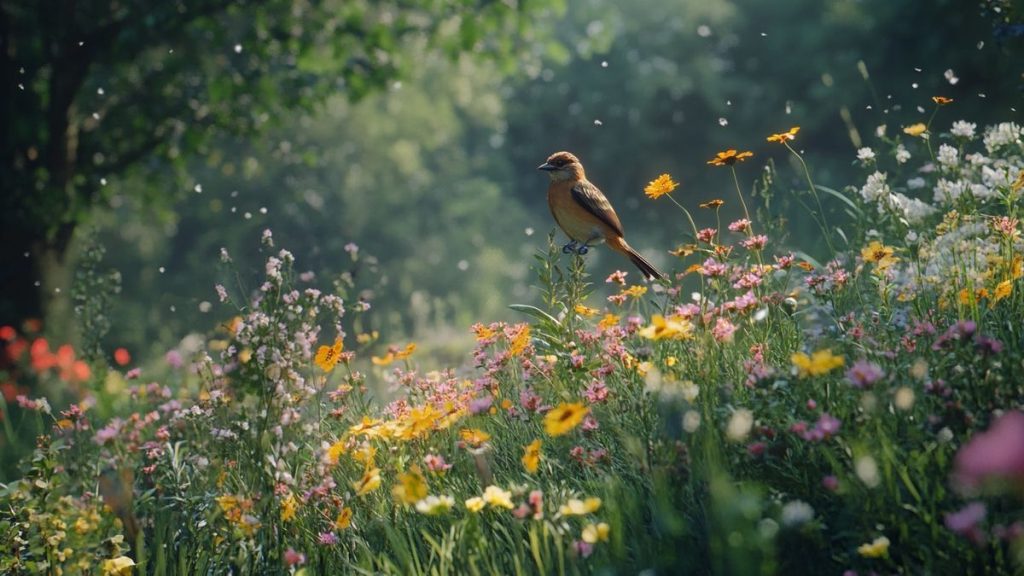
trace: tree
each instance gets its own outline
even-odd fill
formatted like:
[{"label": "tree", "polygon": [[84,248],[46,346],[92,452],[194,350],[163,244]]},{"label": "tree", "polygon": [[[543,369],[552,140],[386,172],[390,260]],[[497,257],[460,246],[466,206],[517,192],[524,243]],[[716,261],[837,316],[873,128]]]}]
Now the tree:
[{"label": "tree", "polygon": [[[219,134],[252,135],[266,128],[284,110],[310,107],[338,91],[355,100],[384,85],[409,66],[397,58],[399,45],[410,36],[430,38],[430,47],[454,54],[470,50],[498,55],[509,51],[509,40],[526,25],[523,10],[487,0],[315,1],[143,0],[0,0],[0,126],[0,186],[4,192],[0,204],[0,291],[0,324],[44,315],[63,284],[69,249],[76,229],[95,206],[107,200],[107,183],[126,173],[166,174],[167,165],[178,168],[178,191],[194,185],[183,171],[186,159],[204,152],[211,139]],[[155,183],[130,192],[152,203],[174,195],[172,187]]]}]

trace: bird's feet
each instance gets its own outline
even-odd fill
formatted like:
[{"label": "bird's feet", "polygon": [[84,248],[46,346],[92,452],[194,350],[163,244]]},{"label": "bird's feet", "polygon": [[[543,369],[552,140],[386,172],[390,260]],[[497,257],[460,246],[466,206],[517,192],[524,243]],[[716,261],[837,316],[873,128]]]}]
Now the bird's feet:
[{"label": "bird's feet", "polygon": [[571,241],[562,247],[562,252],[566,254],[572,253],[577,251],[578,242],[574,240]]},{"label": "bird's feet", "polygon": [[582,244],[584,245],[580,245],[576,250],[576,253],[581,256],[587,254],[589,251],[589,246],[586,244]]}]

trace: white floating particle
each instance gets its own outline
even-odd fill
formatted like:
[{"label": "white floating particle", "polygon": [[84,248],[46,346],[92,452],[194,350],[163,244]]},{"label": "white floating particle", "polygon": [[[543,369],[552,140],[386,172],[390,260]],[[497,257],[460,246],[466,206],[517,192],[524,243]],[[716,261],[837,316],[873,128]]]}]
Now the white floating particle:
[{"label": "white floating particle", "polygon": [[21,83],[18,84],[19,89],[24,91],[25,89],[24,85]]},{"label": "white floating particle", "polygon": [[55,294],[59,294],[61,293],[61,289],[59,287],[54,289]]},{"label": "white floating particle", "polygon": [[165,272],[165,267],[162,266],[158,268],[158,270],[160,274],[164,274]]},{"label": "white floating particle", "polygon": [[37,281],[34,282],[34,286],[37,287],[41,286],[41,282],[37,280]]},{"label": "white floating particle", "polygon": [[243,48],[241,44],[236,44],[234,47],[235,54],[236,53],[241,53]]},{"label": "white floating particle", "polygon": [[912,85],[911,85],[913,89],[917,89],[919,86],[919,84],[915,82],[916,83],[912,83]]},{"label": "white floating particle", "polygon": [[977,44],[977,49],[980,50],[984,47],[985,43],[984,41],[979,41]]},{"label": "white floating particle", "polygon": [[731,100],[727,100],[726,102],[727,106],[731,106],[732,104]]},{"label": "white floating particle", "polygon": [[261,207],[259,210],[261,214],[265,214],[264,215],[268,213],[268,209],[265,207]]},{"label": "white floating particle", "polygon": [[950,85],[955,85],[959,82],[959,78],[955,74],[952,69],[947,69],[944,73],[944,78],[948,81]]},{"label": "white floating particle", "polygon": [[94,112],[92,115],[92,118],[96,120],[98,120],[100,119],[100,115],[98,113]]},{"label": "white floating particle", "polygon": [[468,270],[469,266],[469,262],[467,260],[463,259],[463,260],[458,261],[457,266],[460,271],[464,271]]},{"label": "white floating particle", "polygon": [[701,37],[709,37],[712,33],[711,29],[709,26],[701,24],[703,25],[698,26],[697,30],[697,34]]},{"label": "white floating particle", "polygon": [[785,108],[785,113],[789,116],[792,112],[792,102],[787,100]]},{"label": "white floating particle", "polygon": [[252,214],[249,212],[245,212],[244,215],[243,215],[246,220],[248,220],[252,218]]},{"label": "white floating particle", "polygon": [[524,233],[528,236],[532,236],[534,233],[534,229],[531,227],[527,227],[526,229],[525,227]]},{"label": "white floating particle", "polygon": [[174,51],[173,49],[169,49],[168,53],[173,55]]},{"label": "white floating particle", "polygon": [[767,37],[767,33],[765,32],[761,32],[760,35],[762,37]]},{"label": "white floating particle", "polygon": [[79,41],[78,44],[79,48],[80,47],[84,46],[84,41]]},{"label": "white floating particle", "polygon": [[602,68],[607,68],[609,64],[608,63],[607,61],[602,61],[600,65],[601,65]]},{"label": "white floating particle", "polygon": [[232,206],[230,210],[231,213],[236,213],[237,209],[236,207]]},{"label": "white floating particle", "polygon": [[917,111],[920,113],[925,113],[925,109],[921,106],[917,106]]},{"label": "white floating particle", "polygon": [[27,251],[23,253],[23,255],[25,258],[29,258],[30,257],[30,253],[31,252]]},{"label": "white floating particle", "polygon": [[212,304],[208,301],[203,301],[199,303],[198,308],[201,313],[207,313],[212,309]]},{"label": "white floating particle", "polygon": [[922,72],[922,68],[915,67],[914,70],[914,71],[919,73]]},{"label": "white floating particle", "polygon": [[106,186],[107,185],[107,181],[106,178],[102,178],[101,177],[100,182],[102,186]]},{"label": "white floating particle", "polygon": [[718,120],[719,125],[724,127],[728,125],[728,121],[725,117],[720,117]]},{"label": "white floating particle", "polygon": [[197,183],[194,187],[194,191],[197,193],[202,193],[202,185]]},{"label": "white floating particle", "polygon": [[981,98],[985,98],[987,97],[986,94],[982,93],[978,93],[978,97]]},{"label": "white floating particle", "polygon": [[231,192],[230,197],[233,198],[237,197],[239,193],[237,190]]},{"label": "white floating particle", "polygon": [[98,88],[97,89],[97,94],[101,96],[105,94],[104,88],[100,87]]},{"label": "white floating particle", "polygon": [[176,306],[172,305],[169,308],[170,311],[172,312],[176,312]]},{"label": "white floating particle", "polygon": [[873,109],[872,105],[866,105],[865,109],[867,110],[871,110]]},{"label": "white floating particle", "polygon": [[601,120],[597,119],[594,120],[594,125],[597,126],[602,126],[603,124]]}]

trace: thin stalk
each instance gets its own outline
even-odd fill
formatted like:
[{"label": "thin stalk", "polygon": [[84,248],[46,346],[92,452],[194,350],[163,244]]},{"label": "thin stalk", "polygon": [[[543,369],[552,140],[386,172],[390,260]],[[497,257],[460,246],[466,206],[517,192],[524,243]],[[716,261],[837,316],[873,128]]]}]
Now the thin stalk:
[{"label": "thin stalk", "polygon": [[822,231],[831,256],[834,257],[836,252],[831,240],[831,235],[820,199],[806,163],[802,157],[796,150],[792,148],[788,142],[784,140],[783,143],[786,147],[798,160],[802,168],[810,189],[817,205],[818,211],[816,219]]}]

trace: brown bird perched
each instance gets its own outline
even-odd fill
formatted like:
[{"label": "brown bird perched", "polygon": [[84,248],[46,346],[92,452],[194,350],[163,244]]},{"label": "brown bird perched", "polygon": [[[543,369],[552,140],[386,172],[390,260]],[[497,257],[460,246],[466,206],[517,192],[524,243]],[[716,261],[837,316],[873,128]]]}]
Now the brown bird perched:
[{"label": "brown bird perched", "polygon": [[570,242],[563,247],[563,253],[575,252],[582,255],[587,253],[590,246],[604,242],[612,249],[625,255],[636,265],[647,279],[664,279],[665,275],[625,242],[621,222],[605,195],[593,184],[586,179],[584,169],[578,158],[569,152],[562,151],[553,154],[537,169],[548,172],[550,179],[547,196],[550,209],[558,225],[570,237]]}]

